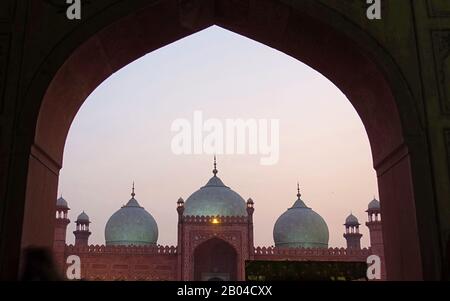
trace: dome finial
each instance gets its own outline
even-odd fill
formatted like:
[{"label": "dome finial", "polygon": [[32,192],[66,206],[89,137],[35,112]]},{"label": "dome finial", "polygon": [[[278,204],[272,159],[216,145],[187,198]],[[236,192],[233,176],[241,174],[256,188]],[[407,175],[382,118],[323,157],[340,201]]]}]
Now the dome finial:
[{"label": "dome finial", "polygon": [[214,167],[213,172],[215,178],[218,172],[217,167],[216,155],[214,155]]},{"label": "dome finial", "polygon": [[300,190],[299,183],[299,182],[297,182],[297,196],[299,200],[301,196]]},{"label": "dome finial", "polygon": [[135,196],[135,189],[134,180],[132,186],[132,191],[131,195],[133,199]]}]

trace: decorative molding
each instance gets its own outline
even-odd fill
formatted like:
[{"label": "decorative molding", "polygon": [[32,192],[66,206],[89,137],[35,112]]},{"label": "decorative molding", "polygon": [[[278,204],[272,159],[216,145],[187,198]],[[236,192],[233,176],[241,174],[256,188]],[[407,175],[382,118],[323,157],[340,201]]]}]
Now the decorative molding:
[{"label": "decorative molding", "polygon": [[164,246],[160,245],[156,246],[148,245],[150,246],[114,246],[96,245],[82,246],[66,245],[65,253],[69,255],[74,254],[83,254],[87,253],[91,254],[114,254],[153,255],[177,255],[177,247],[173,246]]},{"label": "decorative molding", "polygon": [[215,233],[217,232],[204,231],[200,230],[198,231],[194,231],[190,232],[191,250],[192,255],[194,253],[196,248],[205,242],[209,241],[211,239],[216,238],[228,243],[236,250],[237,254],[239,254],[241,249],[242,241],[241,231],[227,231],[221,232]]},{"label": "decorative molding", "polygon": [[185,223],[196,224],[209,225],[215,223],[222,224],[220,225],[227,224],[225,225],[232,224],[248,224],[249,220],[249,216],[191,216],[187,215],[189,216],[183,216],[181,220]]},{"label": "decorative molding", "polygon": [[450,46],[450,30],[436,30],[431,32],[432,37],[434,64],[435,64],[436,76],[438,88],[441,107],[443,114],[450,114]]},{"label": "decorative molding", "polygon": [[256,247],[254,250],[254,255],[263,256],[280,257],[280,259],[286,259],[286,257],[295,257],[300,260],[304,260],[308,258],[313,258],[325,260],[335,259],[337,260],[345,258],[355,258],[359,257],[364,258],[372,254],[372,250],[367,248],[359,249],[335,248],[290,248],[268,247]]},{"label": "decorative molding", "polygon": [[435,0],[427,0],[427,5],[428,13],[429,17],[433,18],[442,17],[450,17],[450,3],[449,1]]}]

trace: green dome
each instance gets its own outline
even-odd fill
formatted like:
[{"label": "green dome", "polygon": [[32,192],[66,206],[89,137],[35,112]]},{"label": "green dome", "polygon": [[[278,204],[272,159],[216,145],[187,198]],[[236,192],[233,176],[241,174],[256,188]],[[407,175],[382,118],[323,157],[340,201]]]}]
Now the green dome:
[{"label": "green dome", "polygon": [[213,171],[214,175],[207,184],[195,192],[186,200],[185,204],[184,215],[187,216],[246,216],[247,214],[245,201],[240,195],[225,185],[217,175],[217,170],[215,167]]},{"label": "green dome", "polygon": [[307,207],[300,197],[300,192],[293,206],[280,216],[274,225],[273,236],[276,247],[293,248],[328,248],[329,235],[329,231],[326,223],[322,217],[310,208]]},{"label": "green dome", "polygon": [[158,237],[158,227],[156,222],[152,215],[146,211],[143,207],[142,208],[134,197],[134,193],[132,193],[132,197],[127,204],[113,214],[108,221],[105,228],[105,237],[106,245],[156,245]]}]

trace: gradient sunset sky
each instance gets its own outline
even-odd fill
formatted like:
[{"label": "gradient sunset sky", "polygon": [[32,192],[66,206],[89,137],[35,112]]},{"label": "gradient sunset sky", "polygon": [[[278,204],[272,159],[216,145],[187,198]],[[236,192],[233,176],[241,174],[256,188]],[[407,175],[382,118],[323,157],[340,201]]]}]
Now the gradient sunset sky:
[{"label": "gradient sunset sky", "polygon": [[[218,27],[214,26],[148,54],[117,72],[100,85],[87,99],[73,123],[65,146],[64,163],[60,177],[59,192],[69,203],[71,224],[68,229],[67,241],[73,243],[74,220],[83,209],[92,221],[90,244],[104,244],[104,227],[109,217],[130,199],[132,181],[136,186],[136,200],[155,217],[159,228],[159,244],[176,245],[177,225],[176,202],[180,196],[186,199],[212,177],[213,159],[211,155],[174,155],[171,149],[172,132],[171,123],[178,118],[192,120],[194,111],[201,110],[205,118],[280,119],[280,158],[277,164],[268,167],[260,164],[261,155],[218,155],[219,177],[246,200],[250,197],[255,201],[254,226],[255,246],[273,246],[272,230],[276,220],[296,199],[296,185],[299,180],[304,202],[324,218],[330,230],[330,247],[345,246],[343,222],[351,211],[363,225],[367,219],[365,211],[370,200],[378,196],[376,175],[372,165],[370,145],[363,125],[355,110],[342,92],[321,74],[293,58],[266,46]],[[367,228],[361,225],[362,245],[367,247],[369,239]]]}]

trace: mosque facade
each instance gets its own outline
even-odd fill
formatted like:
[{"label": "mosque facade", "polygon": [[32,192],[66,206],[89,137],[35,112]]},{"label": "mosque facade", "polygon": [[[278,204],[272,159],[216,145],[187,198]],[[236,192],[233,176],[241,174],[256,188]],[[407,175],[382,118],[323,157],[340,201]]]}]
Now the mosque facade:
[{"label": "mosque facade", "polygon": [[[226,280],[245,280],[245,268],[246,262],[258,260],[271,261],[292,261],[365,262],[370,255],[375,254],[384,262],[381,215],[379,201],[375,199],[370,202],[367,209],[368,219],[366,223],[370,234],[370,248],[361,248],[360,242],[362,235],[359,231],[360,222],[352,213],[347,217],[344,224],[345,230],[343,235],[347,242],[347,248],[332,248],[328,247],[329,231],[325,220],[304,201],[297,186],[297,198],[291,207],[280,215],[274,226],[273,232],[274,246],[266,247],[255,246],[253,238],[253,225],[254,203],[252,199],[245,200],[237,193],[225,185],[217,175],[216,163],[214,163],[213,175],[206,185],[197,190],[184,201],[181,197],[176,204],[178,219],[178,233],[177,246],[163,246],[158,244],[158,225],[153,216],[140,205],[136,198],[133,187],[130,200],[110,217],[105,227],[105,245],[89,245],[90,227],[91,220],[84,211],[76,218],[75,244],[70,246],[66,242],[67,227],[70,222],[68,215],[69,207],[67,201],[60,197],[56,203],[56,223],[54,239],[54,256],[61,273],[64,276],[71,263],[67,263],[67,258],[72,255],[79,256],[81,267],[81,278],[87,280]],[[385,278],[383,265],[380,277]]]}]

